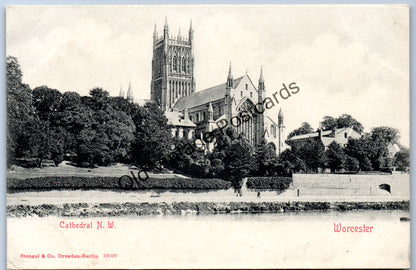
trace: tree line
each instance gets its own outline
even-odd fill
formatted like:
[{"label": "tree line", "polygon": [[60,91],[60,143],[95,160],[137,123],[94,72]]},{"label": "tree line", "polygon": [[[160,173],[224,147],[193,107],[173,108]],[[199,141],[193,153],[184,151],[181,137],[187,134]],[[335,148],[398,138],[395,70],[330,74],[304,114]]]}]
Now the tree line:
[{"label": "tree line", "polygon": [[[409,149],[399,144],[398,141],[400,137],[399,131],[394,128],[383,126],[373,128],[369,133],[364,133],[362,124],[348,114],[344,114],[337,118],[329,116],[325,116],[320,124],[322,131],[330,130],[334,131],[338,128],[350,127],[362,135],[359,139],[349,138],[347,144],[343,147],[333,141],[326,149],[322,143],[314,139],[307,139],[303,144],[295,144],[289,140],[287,143],[291,145],[291,149],[286,150],[281,154],[280,158],[291,170],[301,172],[317,172],[323,168],[329,168],[332,172],[339,171],[353,172],[362,171],[369,171],[390,170],[393,166],[401,170],[405,170],[410,166]],[[298,135],[312,133],[317,131],[313,130],[309,123],[304,122],[301,126],[290,133],[288,138]],[[390,153],[388,146],[398,145],[400,149],[393,157]]]},{"label": "tree line", "polygon": [[[214,148],[212,152],[192,151],[188,152],[179,150],[190,143],[185,139],[173,139],[165,115],[156,104],[151,103],[141,106],[121,97],[110,97],[108,92],[100,88],[91,89],[88,96],[81,96],[75,92],[63,92],[43,86],[32,89],[22,82],[23,75],[17,59],[9,55],[6,62],[7,114],[7,157],[8,165],[16,164],[19,159],[32,159],[37,161],[33,166],[39,166],[42,160],[53,160],[57,165],[65,159],[71,160],[76,166],[91,167],[98,165],[105,166],[115,163],[133,164],[145,169],[168,168],[194,177],[212,177],[230,180],[237,186],[245,176],[286,176],[294,172],[317,172],[319,168],[354,170],[378,170],[386,166],[387,161],[404,168],[409,165],[408,149],[401,150],[392,161],[388,159],[387,146],[389,142],[396,143],[399,135],[396,129],[385,127],[374,128],[371,132],[356,140],[350,139],[344,148],[335,143],[331,144],[327,150],[318,142],[314,140],[285,151],[278,157],[272,145],[263,140],[255,147],[251,146],[243,134],[239,134],[231,126],[223,132],[216,133]],[[350,126],[361,133],[363,129],[362,125],[348,114],[336,118],[325,116],[321,124],[324,129],[331,129]],[[314,131],[309,124],[303,123],[301,127],[290,133],[289,137]]]},{"label": "tree line", "polygon": [[32,89],[21,81],[23,76],[18,60],[10,55],[6,60],[7,116],[7,156],[8,166],[20,159],[28,159],[37,160],[32,166],[39,166],[44,159],[53,160],[57,165],[66,157],[79,166],[91,167],[95,165],[107,165],[117,162],[140,164],[149,159],[153,160],[155,155],[167,153],[172,142],[170,130],[167,125],[167,121],[162,112],[156,105],[151,103],[141,106],[120,97],[110,97],[108,92],[100,88],[91,89],[88,96],[81,96],[75,92],[68,92],[62,93],[56,89],[52,89],[46,86],[42,86]]}]

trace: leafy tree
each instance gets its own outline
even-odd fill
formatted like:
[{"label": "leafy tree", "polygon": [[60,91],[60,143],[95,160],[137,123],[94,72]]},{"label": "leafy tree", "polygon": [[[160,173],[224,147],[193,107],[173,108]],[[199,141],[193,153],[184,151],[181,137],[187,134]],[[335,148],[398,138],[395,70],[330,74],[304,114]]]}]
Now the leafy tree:
[{"label": "leafy tree", "polygon": [[324,116],[323,121],[320,123],[323,130],[329,130],[337,128],[340,128],[351,127],[359,133],[362,133],[364,129],[361,123],[359,122],[350,115],[348,114],[343,114],[337,118],[335,118],[331,116]]},{"label": "leafy tree", "polygon": [[335,142],[333,142],[328,146],[328,150],[326,152],[327,165],[331,170],[333,172],[337,170],[344,169],[347,156],[345,155],[344,151],[341,147],[340,145]]},{"label": "leafy tree", "polygon": [[17,58],[9,55],[6,59],[6,81],[7,103],[7,161],[8,166],[11,164],[14,158],[31,157],[37,154],[38,148],[35,141],[33,139],[33,135],[38,133],[38,127],[39,119],[37,118],[35,109],[32,100],[32,92],[28,85],[23,83],[22,80],[23,75]]},{"label": "leafy tree", "polygon": [[342,114],[337,120],[337,128],[350,127],[351,127],[356,131],[359,133],[362,133],[364,129],[364,128],[360,122],[359,122],[350,115],[348,114]]},{"label": "leafy tree", "polygon": [[371,138],[375,141],[381,140],[382,141],[387,144],[391,142],[392,143],[398,143],[398,141],[400,137],[399,131],[397,129],[389,127],[383,126],[371,129]]},{"label": "leafy tree", "polygon": [[337,126],[337,119],[331,116],[324,116],[323,120],[320,124],[322,129],[325,130],[331,130],[336,128]]},{"label": "leafy tree", "polygon": [[237,188],[241,188],[242,179],[249,174],[251,168],[254,166],[252,156],[253,150],[251,146],[247,140],[242,136],[236,132],[233,128],[230,127],[225,130],[225,134],[219,133],[216,134],[216,141],[213,152],[210,158],[221,160],[224,167],[224,169],[222,173],[222,177],[232,182],[233,186]]},{"label": "leafy tree", "polygon": [[264,176],[271,175],[275,172],[278,165],[278,162],[275,149],[272,145],[267,143],[263,138],[258,145],[257,145],[255,153],[254,153],[255,165],[251,170],[252,171],[254,175],[260,176]]},{"label": "leafy tree", "polygon": [[410,166],[410,156],[409,149],[403,149],[401,150],[395,154],[394,159],[394,165],[398,167],[399,170],[404,170],[408,167]]},{"label": "leafy tree", "polygon": [[294,136],[299,135],[306,134],[314,132],[314,131],[308,122],[303,122],[300,128],[294,130],[288,135],[288,139]]},{"label": "leafy tree", "polygon": [[161,159],[170,153],[173,142],[170,128],[167,123],[167,119],[157,105],[153,103],[148,103],[143,107],[136,105],[132,114],[132,118],[136,128],[134,135],[134,140],[132,144],[132,151],[131,155],[134,163],[141,166],[147,166],[151,167],[158,166]]},{"label": "leafy tree", "polygon": [[[90,91],[91,97],[81,98],[82,107],[86,112],[79,112],[77,106],[70,108],[74,110],[76,118],[68,119],[76,121],[69,122],[80,130],[76,137],[76,142],[77,164],[87,163],[90,167],[95,164],[102,165],[107,165],[113,162],[124,162],[128,160],[131,145],[134,138],[133,134],[135,126],[130,116],[123,112],[115,110],[109,103],[108,92],[99,88],[95,88]],[[78,121],[84,121],[83,125],[79,125]],[[70,96],[76,100],[77,96]],[[89,115],[90,119],[86,119]]]},{"label": "leafy tree", "polygon": [[345,162],[344,166],[346,171],[353,172],[358,171],[360,167],[360,165],[359,161],[355,158],[354,157],[346,156]]},{"label": "leafy tree", "polygon": [[349,139],[347,145],[344,150],[347,155],[354,158],[358,160],[360,169],[364,171],[369,171],[374,169],[373,165],[375,166],[374,162],[377,158],[377,151],[376,146],[369,136],[364,136],[363,138],[357,139]]},{"label": "leafy tree", "polygon": [[294,150],[286,149],[279,156],[279,163],[282,164],[284,170],[286,175],[290,174],[290,172],[306,172],[306,165],[304,161],[300,158]]},{"label": "leafy tree", "polygon": [[320,168],[324,167],[325,157],[325,150],[323,144],[319,141],[312,139],[308,139],[305,143],[294,149],[295,153],[304,161],[307,171],[309,171],[317,173],[319,168]]}]

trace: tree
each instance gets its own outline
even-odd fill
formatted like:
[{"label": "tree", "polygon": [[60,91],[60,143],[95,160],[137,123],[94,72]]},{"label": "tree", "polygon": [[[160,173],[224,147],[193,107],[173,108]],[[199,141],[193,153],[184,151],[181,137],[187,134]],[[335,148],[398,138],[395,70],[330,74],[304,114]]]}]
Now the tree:
[{"label": "tree", "polygon": [[252,157],[253,149],[246,139],[235,131],[232,127],[228,127],[225,131],[224,135],[219,132],[216,135],[216,142],[211,158],[221,160],[224,167],[222,174],[222,177],[232,182],[233,186],[240,189],[242,183],[242,179],[249,174],[251,168],[254,166]]},{"label": "tree", "polygon": [[324,167],[325,157],[325,150],[323,144],[319,141],[312,139],[308,139],[305,143],[294,149],[295,150],[295,154],[297,155],[304,161],[307,171],[311,171],[317,173],[319,168],[320,168]]},{"label": "tree", "polygon": [[326,152],[326,158],[327,166],[332,170],[330,171],[335,172],[337,170],[344,169],[347,156],[345,155],[344,151],[341,147],[340,145],[335,142],[333,142],[328,146],[328,150]]},{"label": "tree", "polygon": [[397,129],[389,127],[383,126],[371,129],[371,138],[375,141],[376,141],[380,140],[387,144],[391,143],[395,144],[399,142],[398,141],[400,137],[399,131]]},{"label": "tree", "polygon": [[297,155],[294,150],[286,149],[279,156],[279,163],[283,165],[283,170],[286,172],[283,174],[287,175],[291,173],[292,172],[306,172],[306,165],[304,161]]},{"label": "tree", "polygon": [[366,135],[359,139],[355,139],[349,138],[347,145],[344,150],[347,155],[354,158],[358,160],[360,169],[364,171],[369,171],[373,169],[378,166],[375,161],[377,160],[377,151],[376,146],[369,136]]},{"label": "tree", "polygon": [[142,166],[148,166],[152,167],[160,165],[158,161],[169,154],[173,145],[173,141],[171,137],[171,130],[167,123],[167,119],[157,105],[153,103],[148,103],[143,107],[136,105],[132,114],[132,118],[136,128],[134,135],[134,140],[132,144],[132,153],[131,151],[132,161],[136,164]]},{"label": "tree", "polygon": [[263,138],[257,146],[254,155],[255,163],[255,167],[251,168],[251,170],[255,175],[260,176],[265,176],[272,175],[276,170],[277,165],[278,165],[276,153],[275,148],[270,144],[265,141]]},{"label": "tree", "polygon": [[359,133],[362,133],[364,129],[364,128],[360,122],[359,122],[350,115],[348,114],[342,114],[341,116],[337,118],[337,128],[351,127],[356,131]]},{"label": "tree", "polygon": [[[134,135],[135,126],[131,117],[122,111],[115,110],[109,103],[108,92],[99,88],[95,88],[90,91],[91,97],[80,98],[84,106],[80,106],[86,111],[82,112],[78,111],[78,105],[69,108],[75,112],[76,119],[72,118],[68,119],[71,124],[78,129],[82,129],[76,135],[76,146],[75,151],[77,155],[76,159],[78,164],[85,164],[91,167],[95,164],[102,165],[108,165],[114,162],[125,162],[129,159],[129,154]],[[69,97],[77,101],[77,97],[73,95]],[[79,125],[79,120],[84,121],[83,125]],[[87,115],[90,118],[86,119]]]},{"label": "tree", "polygon": [[331,116],[324,116],[323,120],[320,124],[322,129],[325,130],[331,130],[337,127],[337,119]]},{"label": "tree", "polygon": [[314,131],[308,122],[303,122],[300,128],[294,130],[288,135],[288,139],[294,136],[299,135],[311,133]]},{"label": "tree", "polygon": [[22,83],[23,74],[20,68],[17,58],[9,55],[6,59],[6,81],[7,103],[7,165],[10,166],[14,158],[31,157],[37,154],[38,146],[33,138],[38,132],[38,125],[39,119],[37,118],[35,109],[32,100],[32,92],[28,85]]},{"label": "tree", "polygon": [[348,114],[343,114],[337,118],[335,118],[331,116],[324,116],[323,121],[320,123],[323,130],[331,130],[336,128],[340,128],[351,127],[359,133],[362,133],[364,129],[361,123],[359,122],[350,115]]},{"label": "tree", "polygon": [[410,166],[410,156],[409,149],[403,149],[401,150],[395,154],[394,159],[394,166],[397,166],[399,170],[403,170],[403,171]]}]

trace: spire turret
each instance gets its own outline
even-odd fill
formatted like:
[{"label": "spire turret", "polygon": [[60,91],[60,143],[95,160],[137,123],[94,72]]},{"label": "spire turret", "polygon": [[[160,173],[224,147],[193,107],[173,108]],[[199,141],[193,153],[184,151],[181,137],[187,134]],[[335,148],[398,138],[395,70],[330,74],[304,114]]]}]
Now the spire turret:
[{"label": "spire turret", "polygon": [[227,78],[227,85],[226,83],[227,88],[232,88],[233,86],[233,77],[231,69],[231,62],[230,62],[228,75]]},{"label": "spire turret", "polygon": [[164,30],[167,31],[168,31],[168,25],[167,16],[165,17],[165,21]]},{"label": "spire turret", "polygon": [[214,120],[213,117],[213,109],[212,104],[210,101],[209,103],[208,111],[209,115],[209,121],[213,121]]},{"label": "spire turret", "polygon": [[278,124],[279,126],[283,126],[283,115],[281,107],[279,110],[278,117]]},{"label": "spire turret", "polygon": [[157,39],[157,36],[156,23],[155,24],[154,28],[153,37],[154,41],[158,40]]},{"label": "spire turret", "polygon": [[261,91],[265,91],[264,81],[263,72],[262,66],[261,65],[261,70],[259,79],[259,83],[258,90]]},{"label": "spire turret", "polygon": [[119,98],[120,97],[124,98],[124,91],[122,89],[122,83],[120,86]]},{"label": "spire turret", "polygon": [[133,100],[133,96],[131,86],[131,80],[129,83],[127,94],[127,99],[132,102]]}]

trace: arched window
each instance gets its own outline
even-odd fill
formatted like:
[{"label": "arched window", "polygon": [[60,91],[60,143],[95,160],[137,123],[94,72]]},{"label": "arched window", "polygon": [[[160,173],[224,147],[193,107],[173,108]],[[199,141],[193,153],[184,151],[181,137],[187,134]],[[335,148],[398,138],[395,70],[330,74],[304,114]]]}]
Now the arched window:
[{"label": "arched window", "polygon": [[177,69],[177,59],[175,55],[173,58],[173,70],[176,71]]},{"label": "arched window", "polygon": [[183,56],[182,61],[182,71],[185,72],[186,72],[186,66],[185,59]]},{"label": "arched window", "polygon": [[199,122],[199,113],[196,113],[196,122]]},{"label": "arched window", "polygon": [[188,74],[189,72],[190,74],[190,60],[187,60],[186,62],[187,66],[187,70],[186,68]]}]

